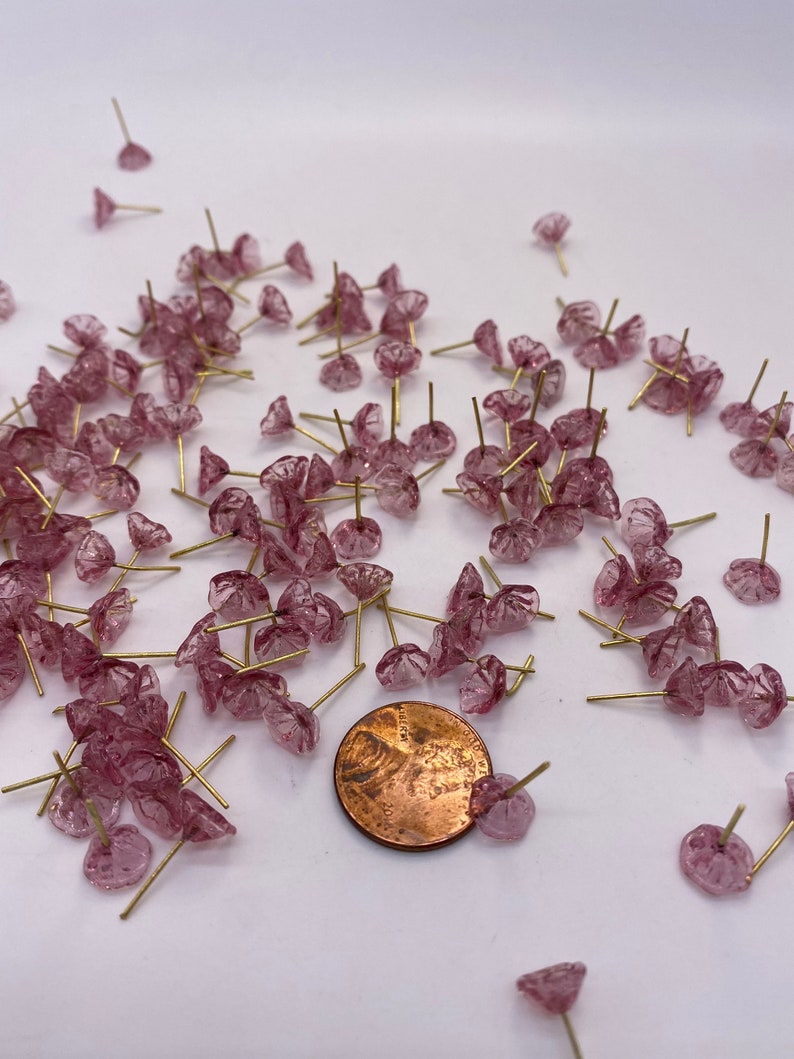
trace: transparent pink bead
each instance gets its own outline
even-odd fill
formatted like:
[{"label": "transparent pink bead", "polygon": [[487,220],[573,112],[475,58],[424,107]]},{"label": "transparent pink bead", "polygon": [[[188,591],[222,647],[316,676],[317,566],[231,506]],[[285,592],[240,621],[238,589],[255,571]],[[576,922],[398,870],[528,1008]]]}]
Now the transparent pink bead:
[{"label": "transparent pink bead", "polygon": [[85,491],[91,487],[94,475],[94,469],[88,457],[82,453],[74,450],[64,449],[59,449],[54,452],[46,454],[44,464],[48,475],[56,482],[63,485],[67,491],[77,493]]},{"label": "transparent pink bead", "polygon": [[11,287],[7,282],[0,280],[0,321],[7,321],[12,316],[16,309],[16,305]]},{"label": "transparent pink bead", "polygon": [[370,558],[379,552],[382,542],[382,532],[376,520],[362,516],[360,520],[355,518],[342,520],[331,532],[330,539],[337,553],[341,558],[349,560]]},{"label": "transparent pink bead", "polygon": [[595,515],[615,522],[620,516],[620,501],[611,483],[604,478],[595,482],[595,487],[591,495],[582,505],[586,510]]},{"label": "transparent pink bead", "polygon": [[486,604],[486,622],[489,629],[495,632],[508,632],[525,628],[536,618],[540,601],[536,589],[530,585],[506,584],[501,587]]},{"label": "transparent pink bead", "polygon": [[335,550],[327,534],[319,533],[306,559],[303,571],[303,576],[308,579],[319,579],[330,576],[339,566]]},{"label": "transparent pink bead", "polygon": [[379,371],[388,379],[395,379],[414,371],[419,367],[422,355],[420,350],[408,342],[392,340],[379,344],[374,351],[374,362]]},{"label": "transparent pink bead", "polygon": [[133,142],[128,142],[120,151],[117,157],[117,162],[120,168],[129,171],[137,171],[149,165],[152,160],[152,156],[148,150],[141,145]]},{"label": "transparent pink bead", "polygon": [[237,719],[244,721],[261,719],[266,707],[274,697],[286,694],[286,680],[271,670],[231,674],[222,681],[218,698],[220,704]]},{"label": "transparent pink bead", "polygon": [[505,797],[505,793],[518,781],[512,775],[500,773],[477,778],[472,785],[468,812],[480,831],[491,838],[502,841],[518,840],[526,835],[535,815],[535,805],[533,800],[523,787],[509,797]]},{"label": "transparent pink bead", "polygon": [[363,481],[367,481],[375,471],[370,453],[360,446],[352,445],[344,449],[331,460],[331,467],[337,481],[353,483],[357,475]]},{"label": "transparent pink bead", "polygon": [[433,461],[450,456],[455,450],[457,442],[455,434],[448,425],[439,420],[433,420],[414,429],[410,435],[409,444],[411,452],[416,460]]},{"label": "transparent pink bead", "polygon": [[[545,374],[543,388],[537,403],[544,409],[552,407],[563,398],[566,379],[566,369],[564,363],[560,360],[555,358],[547,363],[542,370]],[[530,377],[533,391],[537,392],[541,373],[539,372]]]},{"label": "transparent pink bead", "polygon": [[314,597],[317,608],[313,639],[317,643],[324,645],[335,643],[342,639],[345,633],[346,619],[341,607],[331,598],[320,592],[315,592]]},{"label": "transparent pink bead", "polygon": [[456,482],[467,502],[483,513],[491,515],[498,511],[503,483],[502,477],[497,476],[472,474],[467,472],[456,475]]},{"label": "transparent pink bead", "polygon": [[766,604],[777,599],[781,591],[781,579],[777,571],[766,562],[762,565],[759,560],[747,558],[733,560],[723,578],[723,582],[736,599],[743,603],[750,605]]},{"label": "transparent pink bead", "polygon": [[379,403],[367,402],[356,412],[351,421],[351,430],[358,444],[365,448],[372,448],[379,442],[383,435],[384,425],[383,409]]},{"label": "transparent pink bead", "polygon": [[268,590],[261,580],[251,573],[240,570],[233,570],[214,575],[210,581],[208,603],[210,607],[224,622],[238,620],[270,611],[270,600]]},{"label": "transparent pink bead", "polygon": [[94,496],[98,499],[117,509],[126,510],[133,508],[139,498],[140,490],[140,485],[137,478],[122,466],[116,465],[109,465],[97,469],[92,491]]},{"label": "transparent pink bead", "polygon": [[424,293],[414,290],[402,290],[391,300],[381,320],[379,329],[381,333],[391,338],[406,342],[410,337],[409,321],[414,322],[421,318],[428,306],[428,298]]},{"label": "transparent pink bead", "polygon": [[143,446],[147,439],[146,433],[142,425],[135,420],[125,416],[111,414],[98,420],[97,425],[102,431],[105,437],[114,449],[118,447],[124,452],[131,452]]},{"label": "transparent pink bead", "polygon": [[779,458],[775,474],[775,478],[777,486],[790,494],[794,494],[794,452],[788,452]]},{"label": "transparent pink bead", "polygon": [[369,600],[391,584],[394,576],[392,572],[376,564],[361,562],[354,562],[342,567],[337,571],[336,576],[339,581],[358,601],[365,602]]},{"label": "transparent pink bead", "polygon": [[521,367],[528,371],[536,371],[542,368],[550,362],[551,356],[546,346],[542,343],[534,340],[526,335],[520,335],[508,340],[507,350],[516,367]]},{"label": "transparent pink bead", "polygon": [[472,563],[467,562],[464,566],[448,596],[446,606],[447,614],[452,615],[475,599],[484,597],[484,585],[482,577]]},{"label": "transparent pink bead", "polygon": [[95,187],[93,192],[94,204],[94,222],[97,229],[103,228],[110,221],[116,210],[116,204],[107,194],[97,187]]},{"label": "transparent pink bead", "polygon": [[181,836],[183,827],[181,797],[182,786],[179,780],[172,778],[153,785],[145,783],[132,784],[127,787],[126,792],[134,813],[139,822],[163,839],[174,839]]},{"label": "transparent pink bead", "polygon": [[72,550],[72,544],[58,528],[51,523],[46,530],[26,533],[18,539],[16,549],[17,557],[22,560],[38,564],[45,570],[53,570],[65,560]]},{"label": "transparent pink bead", "polygon": [[749,673],[755,684],[745,699],[738,704],[742,718],[749,727],[759,730],[769,727],[780,715],[787,704],[786,690],[779,672],[767,664],[760,663],[750,668]]},{"label": "transparent pink bead", "polygon": [[701,716],[704,711],[704,695],[698,668],[691,658],[686,658],[669,676],[666,681],[664,703],[667,709],[684,716]]},{"label": "transparent pink bead", "polygon": [[724,375],[717,365],[701,356],[692,357],[696,369],[690,376],[690,390],[689,397],[693,415],[699,415],[708,408],[721,388],[724,379]]},{"label": "transparent pink bead", "polygon": [[570,302],[563,310],[557,324],[557,332],[561,340],[567,345],[576,345],[596,335],[601,325],[601,313],[598,307],[591,301]]},{"label": "transparent pink bead", "polygon": [[712,652],[716,649],[717,641],[717,626],[710,607],[705,599],[701,596],[694,596],[677,611],[674,620],[674,625],[682,631],[685,641],[693,646]]},{"label": "transparent pink bead", "polygon": [[414,643],[403,643],[388,649],[377,664],[375,671],[377,679],[382,686],[394,691],[404,690],[422,683],[426,677],[431,660],[429,654]]},{"label": "transparent pink bead", "polygon": [[699,671],[704,694],[705,705],[722,708],[740,705],[754,691],[755,681],[746,668],[737,662],[729,660],[722,660],[718,662],[707,663],[700,666]]},{"label": "transparent pink bead", "polygon": [[134,549],[140,551],[147,551],[154,550],[172,542],[172,536],[164,525],[154,521],[139,512],[130,512],[127,516],[127,525],[129,538]]},{"label": "transparent pink bead", "polygon": [[506,690],[506,671],[503,663],[494,654],[487,654],[471,662],[461,681],[459,688],[461,710],[465,713],[485,714],[491,711],[504,698]]},{"label": "transparent pink bead", "polygon": [[285,255],[285,261],[289,268],[305,279],[312,281],[314,277],[312,267],[306,254],[305,248],[300,241],[295,241],[286,248]]},{"label": "transparent pink bead", "polygon": [[[243,233],[234,240],[231,252],[235,273],[240,277],[256,271],[262,267],[261,253],[258,241],[248,233]],[[285,258],[289,255],[290,248],[288,248]],[[299,247],[300,244],[293,244]]]},{"label": "transparent pink bead", "polygon": [[[257,662],[268,662],[296,651],[305,650],[309,645],[311,637],[307,631],[288,619],[275,625],[268,625],[257,630],[253,645]],[[278,669],[292,669],[303,664],[306,658],[305,654],[299,654],[299,657],[278,664]]]},{"label": "transparent pink bead", "polygon": [[522,976],[515,982],[520,993],[539,1004],[550,1015],[562,1015],[569,1011],[578,997],[586,971],[585,964],[578,962],[573,963],[559,963]]},{"label": "transparent pink bead", "polygon": [[672,585],[665,581],[651,581],[634,587],[625,600],[624,604],[625,625],[632,627],[655,624],[667,612],[677,596],[677,591]]},{"label": "transparent pink bead", "polygon": [[395,264],[392,264],[380,273],[376,282],[378,289],[389,299],[394,298],[403,288],[401,275],[399,267]]},{"label": "transparent pink bead", "polygon": [[116,642],[126,628],[132,616],[132,604],[129,591],[125,588],[121,588],[106,594],[92,604],[89,608],[89,614],[92,629],[97,636],[100,642],[110,644]]},{"label": "transparent pink bead", "polygon": [[758,436],[757,426],[760,412],[750,401],[730,403],[723,408],[719,414],[720,421],[728,432],[735,433],[747,438]]},{"label": "transparent pink bead", "polygon": [[723,829],[715,825],[701,824],[685,835],[681,843],[679,858],[681,868],[685,876],[703,891],[714,896],[744,892],[750,885],[749,878],[754,860],[751,850],[735,831],[731,833],[724,845],[720,847],[719,842]]},{"label": "transparent pink bead", "polygon": [[139,667],[131,661],[98,657],[94,663],[80,670],[78,677],[78,687],[81,696],[96,701],[103,701],[120,698],[135,676]]},{"label": "transparent pink bead", "polygon": [[464,470],[476,474],[497,474],[506,466],[509,461],[503,449],[495,445],[486,445],[481,448],[477,446],[466,453],[463,462]]},{"label": "transparent pink bead", "polygon": [[677,368],[687,375],[691,363],[688,348],[682,345],[680,338],[670,335],[661,335],[649,339],[649,347],[650,357],[654,362],[670,369]]},{"label": "transparent pink bead", "polygon": [[287,617],[310,635],[312,634],[316,617],[316,605],[314,601],[310,583],[306,578],[296,577],[291,579],[278,599],[276,610],[279,615]]},{"label": "transparent pink bead", "polygon": [[75,552],[75,570],[78,578],[85,583],[92,584],[100,580],[113,566],[116,561],[116,553],[109,541],[105,536],[97,531],[91,530],[84,537]]},{"label": "transparent pink bead", "polygon": [[211,806],[197,793],[188,789],[183,789],[181,793],[183,828],[183,839],[195,843],[216,840],[223,837],[236,834],[236,828],[220,813]]},{"label": "transparent pink bead", "polygon": [[416,460],[409,446],[396,437],[384,440],[377,445],[373,453],[372,460],[373,465],[378,468],[390,465],[394,465],[407,471],[412,471],[416,464]]},{"label": "transparent pink bead", "polygon": [[778,415],[778,405],[774,405],[758,413],[757,419],[753,422],[750,436],[765,439],[769,433],[777,416],[777,423],[771,438],[783,440],[790,431],[792,414],[794,410],[794,402],[784,402]]},{"label": "transparent pink bead", "polygon": [[74,681],[80,674],[96,663],[100,656],[100,652],[93,642],[77,630],[68,622],[64,627],[63,633],[61,667],[63,679],[68,683]]},{"label": "transparent pink bead", "polygon": [[475,655],[481,650],[487,632],[486,619],[486,601],[482,599],[473,599],[449,618],[448,624],[462,649],[469,655]]},{"label": "transparent pink bead", "polygon": [[646,546],[655,545],[663,546],[673,533],[668,527],[663,511],[656,502],[648,498],[643,497],[625,501],[621,513],[621,536],[628,545],[640,544]]},{"label": "transparent pink bead", "polygon": [[27,671],[21,647],[15,637],[9,637],[2,641],[2,650],[0,654],[0,701],[10,698],[19,687],[23,680]]},{"label": "transparent pink bead", "polygon": [[301,568],[297,558],[269,531],[261,530],[259,540],[263,571],[272,579],[287,579],[300,574]]},{"label": "transparent pink bead", "polygon": [[276,744],[291,753],[298,755],[313,752],[320,738],[320,724],[315,714],[302,703],[284,698],[274,697],[265,709],[264,718],[271,736]]},{"label": "transparent pink bead", "polygon": [[687,384],[680,380],[665,375],[654,380],[642,396],[642,402],[655,411],[665,414],[677,414],[686,410],[689,400],[689,389]]},{"label": "transparent pink bead", "polygon": [[528,519],[517,517],[496,526],[491,533],[489,543],[489,551],[497,558],[509,563],[522,563],[528,561],[541,544],[543,532]]},{"label": "transparent pink bead", "polygon": [[530,447],[534,441],[535,446],[520,463],[519,467],[527,467],[542,466],[546,463],[555,447],[554,439],[550,432],[540,423],[523,419],[513,424],[511,431],[512,443],[509,450],[510,461],[516,459]]},{"label": "transparent pink bead", "polygon": [[305,506],[295,517],[289,520],[284,531],[285,543],[299,556],[307,557],[312,554],[316,541],[322,536],[327,534],[327,528],[324,515],[319,505]]},{"label": "transparent pink bead", "polygon": [[666,552],[664,548],[658,545],[635,544],[631,548],[632,558],[636,575],[640,581],[659,580],[674,580],[680,578],[682,573],[682,565],[680,560]]},{"label": "transparent pink bead", "polygon": [[96,827],[85,803],[85,798],[91,798],[106,829],[112,826],[118,820],[125,792],[111,784],[103,777],[84,767],[71,775],[77,788],[77,792],[64,779],[59,785],[48,808],[48,819],[58,829],[74,838],[85,838],[95,833]]},{"label": "transparent pink bead", "polygon": [[268,490],[275,485],[285,485],[299,494],[304,488],[310,466],[310,460],[304,456],[287,455],[274,461],[262,470],[259,480],[263,489]]},{"label": "transparent pink bead", "polygon": [[[521,517],[528,519],[533,519],[540,502],[537,469],[533,466],[515,472],[506,488],[504,485],[504,478],[494,475],[493,480],[502,484],[505,497],[516,510]],[[498,507],[498,495],[493,510],[494,513]],[[491,480],[489,475],[485,480]],[[529,462],[529,458],[525,462]]]},{"label": "transparent pink bead", "polygon": [[533,226],[532,231],[538,241],[545,246],[553,246],[561,241],[569,229],[571,221],[563,212],[551,212],[539,218]]},{"label": "transparent pink bead", "polygon": [[109,845],[105,848],[97,834],[92,838],[83,863],[83,873],[91,884],[105,890],[115,890],[138,883],[147,873],[151,859],[152,848],[147,838],[133,825],[118,825],[107,830]]},{"label": "transparent pink bead", "polygon": [[504,422],[511,424],[515,423],[530,411],[533,399],[528,395],[513,389],[502,389],[490,393],[482,400],[483,407]]},{"label": "transparent pink bead", "polygon": [[[558,448],[568,450],[593,445],[600,420],[600,412],[593,408],[578,408],[557,417],[553,422],[550,428],[550,432]],[[605,419],[601,437],[605,436],[607,432],[607,424]]]},{"label": "transparent pink bead", "polygon": [[648,674],[651,678],[661,677],[675,669],[679,662],[683,646],[683,631],[673,626],[647,633],[642,639],[641,647]]},{"label": "transparent pink bead", "polygon": [[285,325],[291,321],[293,315],[284,296],[276,286],[267,283],[263,288],[258,298],[257,307],[261,316],[277,324]]},{"label": "transparent pink bead", "polygon": [[200,450],[199,479],[198,491],[201,497],[227,475],[230,467],[226,460],[211,451],[206,445],[202,445]]},{"label": "transparent pink bead", "polygon": [[574,358],[584,367],[588,369],[593,368],[600,370],[616,366],[620,361],[620,355],[618,350],[611,338],[603,334],[599,334],[589,338],[575,347],[573,351]]},{"label": "transparent pink bead", "polygon": [[602,480],[612,483],[612,472],[608,462],[599,456],[593,458],[582,457],[569,460],[552,482],[552,497],[555,502],[576,504],[580,506],[586,506],[596,497]]},{"label": "transparent pink bead", "polygon": [[613,337],[616,348],[623,359],[629,359],[637,354],[644,344],[646,331],[644,319],[640,315],[636,314],[616,328]]},{"label": "transparent pink bead", "polygon": [[294,427],[295,422],[286,397],[283,394],[271,402],[267,412],[259,424],[259,431],[262,437],[277,437],[281,434],[285,434]]},{"label": "transparent pink bead", "polygon": [[594,600],[597,605],[605,607],[623,606],[634,591],[636,586],[632,570],[625,556],[619,555],[606,561],[596,579],[594,585]]},{"label": "transparent pink bead", "polygon": [[582,512],[576,505],[552,503],[542,507],[534,520],[534,524],[542,531],[541,547],[555,547],[567,545],[583,531],[584,521]]},{"label": "transparent pink bead", "polygon": [[236,487],[229,487],[218,494],[210,506],[208,514],[210,528],[213,533],[219,535],[236,531],[239,525],[241,516],[253,502],[251,496],[243,489]]},{"label": "transparent pink bead", "polygon": [[350,354],[343,353],[325,362],[321,369],[319,377],[321,384],[335,392],[344,392],[358,387],[362,381],[362,370],[356,358]]},{"label": "transparent pink bead", "polygon": [[473,341],[478,351],[497,365],[503,365],[503,352],[497,326],[491,318],[478,325],[473,334]]},{"label": "transparent pink bead", "polygon": [[311,457],[304,487],[304,495],[306,499],[313,499],[325,495],[335,483],[335,477],[329,463],[321,456],[315,454]]},{"label": "transparent pink bead", "polygon": [[428,676],[434,679],[442,676],[461,665],[467,661],[467,653],[461,648],[455,631],[445,622],[437,623],[433,631],[432,642],[429,650],[430,664]]}]

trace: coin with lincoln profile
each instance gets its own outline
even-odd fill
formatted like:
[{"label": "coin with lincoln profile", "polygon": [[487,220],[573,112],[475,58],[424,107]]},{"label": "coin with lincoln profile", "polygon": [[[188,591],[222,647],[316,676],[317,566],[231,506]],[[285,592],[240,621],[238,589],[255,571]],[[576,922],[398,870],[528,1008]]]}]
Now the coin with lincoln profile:
[{"label": "coin with lincoln profile", "polygon": [[406,701],[382,705],[359,720],[344,737],[337,752],[334,769],[335,788],[343,809],[353,824],[372,840],[398,850],[431,850],[454,842],[473,827],[468,808],[473,781],[492,772],[489,754],[479,734],[465,719],[441,706],[424,702]]}]

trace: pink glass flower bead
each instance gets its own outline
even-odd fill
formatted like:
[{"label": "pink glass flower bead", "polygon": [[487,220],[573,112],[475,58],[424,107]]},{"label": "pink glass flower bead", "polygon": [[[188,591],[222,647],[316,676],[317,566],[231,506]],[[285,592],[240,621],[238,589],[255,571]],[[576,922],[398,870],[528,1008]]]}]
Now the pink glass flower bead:
[{"label": "pink glass flower bead", "polygon": [[543,245],[550,246],[560,242],[570,227],[571,221],[563,212],[551,212],[539,218],[533,226],[532,231],[538,241]]},{"label": "pink glass flower bead", "polygon": [[516,982],[518,990],[525,996],[539,1004],[545,1011],[552,1015],[562,1015],[569,1011],[578,997],[586,971],[585,965],[579,961],[574,963],[559,963],[522,976]]},{"label": "pink glass flower bead", "polygon": [[472,784],[468,811],[478,829],[491,838],[503,841],[517,840],[525,836],[534,818],[536,810],[534,801],[523,787],[507,798],[504,794],[518,781],[514,776],[502,773],[480,777]]},{"label": "pink glass flower bead", "polygon": [[473,661],[464,675],[459,688],[461,711],[465,713],[485,714],[491,711],[504,698],[506,691],[506,673],[505,666],[498,657],[492,654],[487,654]]},{"label": "pink glass flower bead", "polygon": [[747,890],[750,884],[747,877],[751,872],[754,860],[751,850],[736,833],[732,832],[723,846],[718,844],[723,829],[715,825],[701,824],[682,838],[679,856],[680,866],[685,876],[703,891],[714,896],[721,896],[732,893],[739,893]]},{"label": "pink glass flower bead", "polygon": [[146,167],[152,162],[152,156],[150,152],[140,144],[133,142],[128,142],[119,152],[117,158],[117,162],[120,168],[127,171],[137,171]]},{"label": "pink glass flower bead", "polygon": [[138,883],[147,873],[151,859],[152,849],[150,842],[134,825],[118,825],[107,830],[108,846],[103,845],[97,834],[92,838],[83,863],[83,871],[88,881],[98,888],[106,890],[114,890]]},{"label": "pink glass flower bead", "polygon": [[343,520],[331,532],[330,539],[338,555],[343,559],[354,560],[370,558],[379,552],[382,542],[382,531],[376,520],[366,517],[360,519],[352,518]]},{"label": "pink glass flower bead", "polygon": [[11,287],[7,282],[0,280],[0,321],[7,321],[12,316],[16,309],[16,305]]},{"label": "pink glass flower bead", "polygon": [[431,660],[429,654],[414,643],[404,643],[389,648],[376,665],[375,672],[379,683],[390,690],[397,691],[416,686],[425,680]]},{"label": "pink glass flower bead", "polygon": [[768,603],[777,599],[781,592],[781,578],[777,571],[766,562],[762,563],[758,560],[748,558],[733,560],[723,578],[723,582],[736,599],[748,605],[759,605]]},{"label": "pink glass flower bead", "polygon": [[276,744],[291,753],[298,755],[313,752],[320,738],[320,725],[315,713],[299,702],[282,696],[274,696],[265,708],[264,718],[271,736]]}]

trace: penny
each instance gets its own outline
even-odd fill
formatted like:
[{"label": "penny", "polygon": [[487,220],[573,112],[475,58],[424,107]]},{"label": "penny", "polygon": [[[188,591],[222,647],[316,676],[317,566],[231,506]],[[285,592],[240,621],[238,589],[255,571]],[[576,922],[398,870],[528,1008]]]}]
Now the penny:
[{"label": "penny", "polygon": [[457,840],[474,825],[467,811],[473,781],[492,772],[489,754],[480,736],[466,720],[443,707],[430,703],[409,701],[383,705],[360,719],[343,738],[336,756],[334,771],[335,786],[341,805],[353,824],[372,840],[396,849],[417,850],[435,849]]}]

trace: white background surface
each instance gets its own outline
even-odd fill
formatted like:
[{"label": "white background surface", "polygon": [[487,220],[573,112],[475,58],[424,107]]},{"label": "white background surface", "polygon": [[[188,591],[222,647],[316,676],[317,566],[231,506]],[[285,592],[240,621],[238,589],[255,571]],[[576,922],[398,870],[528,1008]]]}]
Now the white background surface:
[{"label": "white background surface", "polygon": [[[294,238],[304,240],[319,275],[314,285],[275,276],[299,318],[320,303],[335,258],[365,284],[393,260],[431,302],[417,336],[422,349],[465,338],[486,316],[495,318],[504,338],[527,332],[556,350],[554,296],[621,302],[618,319],[641,311],[652,334],[690,330],[690,349],[717,359],[727,377],[718,401],[687,440],[683,421],[624,408],[647,374],[639,360],[597,377],[595,402],[609,406],[610,434],[603,444],[621,499],[650,494],[673,520],[717,509],[717,521],[676,534],[670,548],[685,563],[679,598],[705,594],[720,624],[724,657],[775,665],[792,688],[792,499],[769,481],[750,481],[732,470],[717,408],[745,397],[763,356],[772,359],[757,401],[772,406],[790,377],[792,13],[787,5],[689,4],[369,4],[93,4],[7,9],[0,49],[0,275],[13,285],[20,310],[0,331],[2,407],[27,390],[40,363],[59,373],[69,366],[48,352],[68,314],[92,311],[109,325],[135,326],[135,299],[149,277],[159,298],[173,292],[176,258],[193,242],[208,243],[202,208],[211,206],[222,243],[250,230],[273,261]],[[309,761],[282,754],[258,726],[204,715],[186,672],[159,667],[168,701],[190,690],[174,737],[197,760],[234,730],[238,741],[212,769],[239,834],[213,848],[183,850],[126,924],[117,917],[128,897],[93,892],[81,875],[82,847],[35,818],[38,791],[4,796],[1,809],[0,929],[4,948],[0,1050],[7,1056],[565,1056],[563,1025],[533,1009],[513,990],[517,975],[562,960],[584,960],[589,972],[572,1016],[586,1057],[785,1056],[794,1044],[789,1018],[791,848],[783,847],[746,895],[720,901],[704,896],[679,875],[679,838],[700,822],[724,823],[739,800],[749,805],[738,830],[758,854],[787,822],[783,776],[793,768],[791,716],[759,734],[728,712],[688,722],[653,701],[589,706],[587,693],[650,687],[633,650],[599,651],[599,635],[576,616],[606,555],[594,521],[575,545],[501,573],[534,584],[558,621],[488,645],[512,662],[535,648],[537,674],[479,726],[498,769],[522,774],[547,757],[553,766],[532,791],[539,812],[526,841],[501,848],[475,834],[432,855],[411,856],[376,847],[345,823],[335,801],[330,774],[336,745],[352,722],[389,697],[372,673],[388,637],[373,613],[364,627],[365,674],[322,711],[323,741]],[[257,469],[285,451],[312,452],[310,444],[262,442],[257,425],[271,399],[284,391],[294,410],[331,410],[312,353],[261,326],[249,333],[241,362],[256,369],[257,382],[205,388],[202,427],[185,445],[194,474],[201,442],[243,468]],[[487,548],[488,523],[439,490],[459,469],[452,466],[426,484],[420,518],[410,526],[382,516],[386,539],[379,561],[395,571],[394,604],[437,613],[462,564]],[[187,558],[177,579],[136,583],[136,616],[118,649],[173,649],[205,609],[208,577],[248,560],[236,547]],[[0,779],[4,784],[44,770],[69,733],[49,709],[76,694],[47,672],[43,701],[27,686],[1,708]],[[474,444],[469,402],[496,385],[484,362],[465,355],[429,363],[403,389],[405,432],[425,419],[425,380],[436,381],[436,414],[458,430],[462,453]],[[142,511],[168,524],[177,547],[209,535],[201,512],[175,499],[176,453],[154,448],[140,463]],[[769,560],[785,579],[782,599],[766,609],[741,608],[719,583],[731,558],[758,554],[764,511],[773,513]],[[569,280],[529,236],[532,221],[551,208],[570,214]],[[351,644],[294,673],[293,694],[309,703],[350,666]],[[120,218],[102,233],[92,230],[90,196],[96,184],[118,200],[163,205],[162,217]],[[128,175],[114,166],[121,140],[108,99],[119,96],[133,136],[156,155],[151,169]],[[365,387],[337,399],[343,415],[388,392],[367,360]],[[555,411],[583,403],[587,375],[564,353],[570,368],[566,400]],[[63,571],[55,592],[69,603],[94,598]],[[454,704],[453,681],[422,691],[431,700]],[[123,557],[126,532],[121,521],[103,527]],[[406,621],[406,639],[430,634]]]}]

